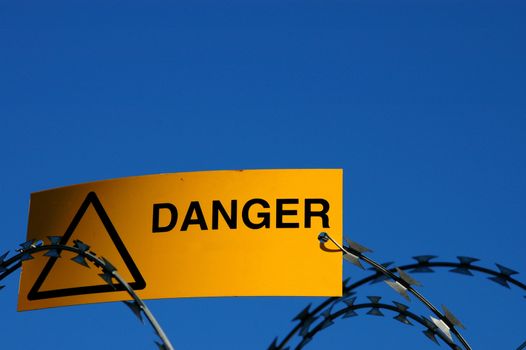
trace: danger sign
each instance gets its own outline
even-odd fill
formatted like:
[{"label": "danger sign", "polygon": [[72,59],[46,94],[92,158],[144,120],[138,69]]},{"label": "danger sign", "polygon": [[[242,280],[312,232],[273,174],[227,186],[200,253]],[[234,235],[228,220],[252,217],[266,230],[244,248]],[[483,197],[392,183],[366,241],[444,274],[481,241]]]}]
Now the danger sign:
[{"label": "danger sign", "polygon": [[[44,239],[48,236],[61,236],[61,244],[71,245],[74,240],[80,240],[90,245],[92,250],[110,261],[141,298],[163,298],[217,296],[341,296],[341,254],[320,250],[316,237],[322,231],[329,232],[336,240],[342,239],[342,169],[311,169],[306,170],[270,170],[218,171],[153,175],[100,181],[33,193],[31,199],[27,239]],[[114,289],[99,278],[96,271],[82,267],[69,260],[75,256],[63,251],[60,258],[35,255],[35,259],[24,262],[19,293],[19,311],[67,305],[125,300],[130,298],[121,288]]]}]

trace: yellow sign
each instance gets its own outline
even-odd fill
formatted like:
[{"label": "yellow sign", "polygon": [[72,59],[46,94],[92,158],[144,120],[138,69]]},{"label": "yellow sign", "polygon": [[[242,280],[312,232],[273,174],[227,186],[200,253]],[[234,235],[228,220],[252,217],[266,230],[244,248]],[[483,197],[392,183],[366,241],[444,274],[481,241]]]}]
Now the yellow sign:
[{"label": "yellow sign", "polygon": [[[49,236],[62,236],[61,244],[72,245],[76,239],[90,245],[92,251],[110,261],[143,299],[162,298],[216,296],[341,296],[342,254],[321,250],[316,236],[323,230],[337,240],[341,240],[342,226],[342,169],[311,169],[306,170],[258,170],[179,173],[123,178],[83,184],[33,193],[31,198],[27,238],[45,240]],[[24,261],[20,284],[18,310],[26,310],[89,303],[128,300],[127,292],[115,291],[97,275],[101,272],[93,266],[87,269],[71,261],[76,255],[62,250],[60,258],[35,254],[35,259]]]}]

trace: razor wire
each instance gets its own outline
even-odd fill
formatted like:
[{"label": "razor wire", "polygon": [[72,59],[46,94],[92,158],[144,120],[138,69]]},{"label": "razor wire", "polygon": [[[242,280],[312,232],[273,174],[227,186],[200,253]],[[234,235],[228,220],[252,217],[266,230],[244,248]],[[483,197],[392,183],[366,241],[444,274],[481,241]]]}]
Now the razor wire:
[{"label": "razor wire", "polygon": [[[160,350],[174,350],[172,344],[147,306],[142,300],[122,277],[117,270],[106,258],[97,256],[94,252],[90,250],[90,246],[79,240],[75,240],[73,246],[61,244],[62,236],[48,236],[49,244],[45,245],[43,241],[29,240],[21,244],[19,249],[15,250],[19,252],[8,259],[9,251],[0,256],[0,281],[2,280],[21,267],[23,262],[29,260],[34,259],[33,254],[44,251],[47,252],[43,255],[52,258],[61,258],[61,251],[68,251],[77,254],[75,257],[71,258],[72,261],[89,269],[88,261],[103,272],[97,275],[116,291],[125,291],[132,297],[133,301],[123,301],[140,321],[144,323],[143,316],[145,316],[159,338],[155,343]],[[0,285],[0,290],[6,286]],[[119,284],[114,283],[115,279]]]},{"label": "razor wire", "polygon": [[[280,342],[276,337],[268,350],[287,350],[286,346],[298,332],[301,339],[300,344],[305,341],[305,336],[310,335],[309,342],[315,334],[329,326],[322,326],[322,322],[312,329],[313,333],[308,328],[321,316],[325,317],[336,303],[347,301],[357,288],[368,283],[372,284],[384,281],[398,293],[409,300],[404,283],[395,279],[391,279],[395,272],[408,284],[421,284],[404,271],[412,273],[434,273],[433,268],[450,268],[450,272],[472,277],[474,271],[487,275],[490,280],[510,290],[510,285],[515,286],[526,292],[526,285],[511,276],[519,272],[497,263],[496,264],[498,271],[473,264],[480,259],[464,256],[457,256],[458,262],[444,261],[433,261],[438,256],[432,255],[420,255],[412,257],[416,263],[394,267],[390,267],[394,262],[389,262],[381,264],[376,263],[369,269],[376,272],[349,285],[349,279],[344,280],[342,284],[342,297],[332,297],[327,299],[310,311],[311,304],[299,313],[292,321],[300,321]],[[363,269],[360,260],[365,252],[371,252],[371,250],[355,242],[346,239],[347,246],[342,249],[344,259]],[[427,337],[436,343],[435,336],[439,336],[442,340],[447,339],[446,344],[450,344],[452,339],[447,334],[447,328],[441,328],[434,318],[430,320],[425,317],[421,316],[428,328],[423,332]],[[456,322],[459,327],[464,328],[460,321],[443,305],[445,319]],[[332,239],[325,233],[321,233],[319,239],[322,244]],[[516,350],[526,349],[526,341]]]},{"label": "razor wire", "polygon": [[[362,254],[371,250],[347,239],[347,246],[336,245],[342,250],[344,259],[362,268],[361,260],[373,265],[368,269],[376,272],[350,285],[347,280],[343,281],[343,296],[329,298],[310,311],[311,304],[292,320],[299,322],[280,343],[276,337],[268,350],[287,350],[286,345],[298,332],[301,339],[295,349],[299,350],[309,343],[315,335],[332,325],[339,318],[347,318],[358,315],[356,311],[360,309],[370,309],[366,314],[376,316],[384,316],[381,310],[385,310],[399,313],[393,318],[409,326],[413,321],[425,327],[423,334],[438,345],[437,337],[454,350],[461,348],[453,342],[450,332],[456,335],[454,326],[464,327],[447,308],[443,307],[444,313],[437,311],[438,320],[417,315],[409,311],[409,307],[396,301],[391,304],[381,303],[379,296],[368,296],[369,302],[357,304],[353,291],[366,283],[384,282],[408,300],[407,292],[412,292],[412,285],[420,284],[404,271],[412,273],[434,272],[433,268],[452,268],[448,271],[472,277],[474,272],[479,272],[488,276],[490,280],[509,289],[511,284],[526,292],[526,285],[511,276],[519,272],[496,263],[498,271],[473,264],[480,259],[464,256],[457,256],[458,262],[444,261],[432,261],[438,256],[430,255],[422,255],[413,257],[416,263],[391,268],[392,262],[380,264]],[[98,256],[84,243],[79,240],[74,240],[74,246],[60,245],[61,236],[48,236],[50,244],[44,245],[42,241],[31,240],[21,244],[15,255],[7,259],[9,252],[0,255],[0,281],[21,267],[23,262],[34,258],[31,254],[46,251],[44,255],[53,258],[61,258],[60,251],[69,251],[77,254],[71,261],[89,268],[88,261],[102,270],[100,277],[115,290],[126,291],[134,301],[123,301],[142,322],[144,314],[161,341],[155,341],[160,350],[173,350],[173,346],[148,308],[107,259]],[[322,244],[330,240],[336,243],[329,235],[321,233],[319,239]],[[526,348],[525,341],[517,350]],[[470,346],[461,342],[467,350]],[[336,305],[346,305],[339,309]],[[119,283],[115,285],[113,278]],[[5,287],[0,284],[0,290]]]},{"label": "razor wire", "polygon": [[[412,321],[425,327],[423,334],[435,343],[439,344],[437,337],[447,344],[451,349],[456,350],[460,348],[445,334],[437,331],[437,326],[425,317],[417,315],[409,310],[409,306],[395,301],[390,304],[380,302],[382,297],[378,296],[367,296],[369,302],[363,303],[356,303],[357,297],[351,293],[344,298],[340,298],[336,300],[320,314],[315,316],[309,313],[310,305],[301,312],[294,320],[301,320],[303,324],[299,332],[302,339],[294,348],[296,350],[301,350],[312,340],[315,335],[331,326],[335,324],[335,320],[339,318],[345,319],[358,316],[357,310],[368,309],[367,315],[377,316],[382,317],[386,315],[381,311],[389,311],[395,313],[394,319],[406,325],[414,326]],[[282,348],[277,343],[276,338],[269,348],[269,350],[276,350]],[[288,347],[283,350],[291,350]]]}]

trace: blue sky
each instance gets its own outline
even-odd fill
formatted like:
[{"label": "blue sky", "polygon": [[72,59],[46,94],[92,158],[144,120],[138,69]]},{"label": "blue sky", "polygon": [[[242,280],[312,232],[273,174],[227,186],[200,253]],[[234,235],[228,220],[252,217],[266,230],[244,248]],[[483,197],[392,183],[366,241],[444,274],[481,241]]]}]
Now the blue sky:
[{"label": "blue sky", "polygon": [[[14,249],[25,237],[30,192],[89,181],[142,174],[221,169],[288,168],[344,168],[344,234],[374,250],[373,259],[404,264],[417,254],[434,254],[449,262],[459,254],[481,258],[480,266],[493,267],[495,261],[526,274],[525,236],[526,182],[526,48],[524,43],[526,6],[522,1],[426,1],[206,1],[180,2],[152,1],[0,2],[0,152],[3,166],[0,178],[1,250]],[[217,298],[164,300],[148,302],[177,349],[266,349],[276,335],[282,337],[294,326],[291,320],[307,303],[319,303],[323,298]],[[44,349],[138,348],[154,348],[152,330],[139,324],[121,303],[84,306],[16,313],[17,276],[10,277],[1,293],[3,347],[11,348],[31,339]],[[419,290],[437,305],[446,304],[468,327],[463,333],[474,349],[515,349],[526,339],[524,294],[517,287],[507,290],[481,276],[467,277],[437,270],[437,274],[415,275],[425,285]],[[316,337],[305,349],[345,346],[417,349],[435,348],[416,327],[407,327],[391,319],[392,313],[381,319],[363,314],[359,317],[340,321]],[[358,296],[381,295],[385,301],[403,301],[384,284],[360,288]],[[356,280],[367,274],[345,264],[344,274]],[[427,314],[415,301],[410,306],[419,314]]]}]

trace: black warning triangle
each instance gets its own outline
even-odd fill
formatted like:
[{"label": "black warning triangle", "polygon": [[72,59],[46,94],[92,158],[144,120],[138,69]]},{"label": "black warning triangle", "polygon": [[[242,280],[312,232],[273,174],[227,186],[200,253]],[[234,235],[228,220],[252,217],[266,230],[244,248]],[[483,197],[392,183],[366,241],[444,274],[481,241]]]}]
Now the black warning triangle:
[{"label": "black warning triangle", "polygon": [[[128,285],[135,290],[140,290],[146,288],[146,283],[135,263],[124,245],[95,192],[89,192],[60,241],[60,245],[65,245],[73,234],[90,205],[94,208],[106,231],[117,249],[126,266],[134,280]],[[107,284],[50,290],[40,291],[42,285],[56,262],[57,257],[50,257],[28,294],[28,300],[36,300],[67,296],[88,294],[117,291],[121,291],[125,290],[124,286],[120,284],[114,284],[115,288]]]}]

